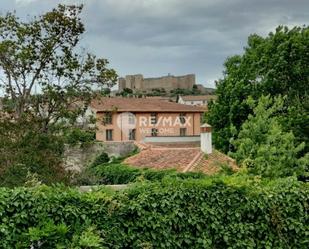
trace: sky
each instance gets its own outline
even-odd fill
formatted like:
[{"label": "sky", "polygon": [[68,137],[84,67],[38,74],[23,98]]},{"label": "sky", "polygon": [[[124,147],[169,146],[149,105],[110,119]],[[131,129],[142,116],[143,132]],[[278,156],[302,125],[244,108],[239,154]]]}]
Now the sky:
[{"label": "sky", "polygon": [[224,69],[223,64],[227,57],[242,53],[249,35],[255,33],[264,37],[279,25],[285,25],[291,27],[309,25],[309,0],[74,0],[0,0],[0,14],[4,14],[8,11],[16,11],[16,15],[26,18],[43,13],[55,7],[58,3],[69,4],[85,4],[82,19],[87,29],[82,38],[82,46],[99,57],[107,58],[110,62],[110,66],[116,70],[119,76],[124,76],[130,74],[142,74],[146,77],[158,77],[170,74],[175,75],[182,75],[192,73],[196,74],[197,83],[209,87],[214,87],[215,80],[222,78]]}]

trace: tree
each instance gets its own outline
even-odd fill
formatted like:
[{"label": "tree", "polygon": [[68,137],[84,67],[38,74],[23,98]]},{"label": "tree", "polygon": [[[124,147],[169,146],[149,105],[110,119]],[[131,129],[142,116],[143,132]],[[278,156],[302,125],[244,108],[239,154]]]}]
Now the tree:
[{"label": "tree", "polygon": [[61,165],[65,130],[70,124],[74,124],[77,118],[84,113],[91,99],[105,87],[110,87],[116,83],[117,76],[114,70],[108,68],[108,60],[99,58],[79,47],[79,40],[85,29],[80,17],[82,6],[70,6],[60,5],[56,8],[38,17],[34,17],[30,22],[22,22],[15,14],[9,13],[0,17],[0,76],[2,76],[0,83],[0,93],[4,92],[0,110],[0,161],[1,183],[10,186],[24,183],[28,174],[38,174],[40,179],[44,183],[51,183],[57,181],[62,181],[67,177]]},{"label": "tree", "polygon": [[[232,143],[236,149],[236,153],[230,153],[237,161],[242,166],[247,167],[250,173],[270,177],[275,177],[290,176],[294,174],[303,175],[305,171],[305,163],[304,158],[299,159],[299,153],[303,150],[305,145],[303,141],[300,145],[296,145],[295,137],[292,132],[285,132],[279,121],[277,114],[283,111],[284,106],[284,102],[282,97],[271,98],[269,94],[268,96],[261,96],[257,105],[253,110],[253,114],[250,114],[248,118],[241,127],[241,129],[236,140],[232,141]],[[248,106],[255,106],[255,103],[251,97],[247,100]],[[309,161],[307,161],[307,166],[308,168]]]},{"label": "tree", "polygon": [[129,88],[125,88],[119,93],[117,94],[121,96],[123,97],[126,97],[132,95],[133,95],[133,90]]},{"label": "tree", "polygon": [[40,133],[37,132],[37,124],[32,121],[28,123],[25,119],[25,122],[12,122],[0,121],[0,186],[13,187],[23,185],[28,179],[28,175],[37,175],[40,181],[45,184],[50,184],[58,182],[69,183],[69,172],[66,172],[62,166],[62,155],[64,147],[63,141],[63,137],[54,134]]},{"label": "tree", "polygon": [[111,89],[109,88],[105,88],[101,90],[100,94],[103,96],[109,96],[111,93]]},{"label": "tree", "polygon": [[201,94],[201,90],[197,88],[199,87],[197,85],[193,85],[192,90],[192,94],[195,95],[200,95]]},{"label": "tree", "polygon": [[225,63],[224,77],[216,82],[217,88],[216,93],[218,97],[217,101],[209,106],[209,111],[206,115],[207,122],[214,127],[213,138],[216,148],[225,152],[231,151],[235,150],[231,141],[239,132],[241,126],[247,119],[249,114],[253,114],[253,110],[246,100],[250,96],[256,100],[263,95],[279,96],[277,95],[287,96],[284,102],[284,107],[280,115],[279,123],[284,124],[283,128],[286,132],[292,130],[296,138],[296,143],[306,142],[306,147],[304,152],[308,152],[309,146],[309,129],[307,124],[309,123],[309,98],[308,94],[309,76],[309,27],[297,27],[290,29],[281,26],[277,28],[275,33],[271,33],[264,38],[254,34],[248,38],[248,44],[243,55],[238,55],[228,58]]},{"label": "tree", "polygon": [[71,6],[59,5],[57,8],[38,17],[29,22],[23,22],[11,12],[0,18],[0,75],[4,76],[1,80],[0,87],[4,89],[6,98],[11,101],[10,110],[16,120],[21,119],[25,115],[31,114],[34,118],[42,122],[42,130],[47,131],[50,124],[65,118],[75,118],[82,113],[93,95],[95,89],[113,85],[116,81],[117,76],[114,70],[107,68],[108,61],[86,52],[78,47],[79,40],[85,29],[79,17],[83,6]]}]

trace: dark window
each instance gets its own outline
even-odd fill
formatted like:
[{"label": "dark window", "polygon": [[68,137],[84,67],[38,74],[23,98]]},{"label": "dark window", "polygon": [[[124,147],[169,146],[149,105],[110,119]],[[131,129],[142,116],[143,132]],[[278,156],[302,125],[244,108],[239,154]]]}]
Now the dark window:
[{"label": "dark window", "polygon": [[186,128],[180,128],[180,136],[186,136],[187,130]]},{"label": "dark window", "polygon": [[156,124],[157,122],[157,114],[155,113],[151,113],[151,124]]},{"label": "dark window", "polygon": [[112,113],[110,112],[106,112],[104,115],[103,119],[103,123],[104,125],[111,124],[112,124]]},{"label": "dark window", "polygon": [[113,130],[109,129],[107,129],[106,132],[106,141],[112,141],[113,139]]},{"label": "dark window", "polygon": [[136,134],[136,130],[135,129],[131,129],[130,131],[129,129],[129,140],[135,140]]},{"label": "dark window", "polygon": [[185,113],[181,113],[179,116],[181,124],[185,124],[186,120],[186,114]]},{"label": "dark window", "polygon": [[156,137],[158,134],[158,130],[156,128],[152,128],[151,131],[151,136]]}]

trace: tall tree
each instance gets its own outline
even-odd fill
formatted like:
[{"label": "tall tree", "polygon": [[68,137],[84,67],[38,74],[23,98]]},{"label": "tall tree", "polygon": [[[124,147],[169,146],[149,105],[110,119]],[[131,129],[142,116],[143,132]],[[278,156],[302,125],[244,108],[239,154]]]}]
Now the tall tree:
[{"label": "tall tree", "polygon": [[61,166],[61,160],[64,140],[62,135],[69,121],[74,123],[78,117],[84,113],[91,99],[103,88],[109,87],[116,83],[117,76],[114,70],[109,68],[107,60],[88,53],[79,46],[80,37],[84,33],[85,29],[80,17],[82,6],[71,6],[59,5],[56,9],[34,18],[29,22],[25,22],[19,19],[15,14],[9,13],[4,16],[0,16],[0,78],[0,94],[4,93],[4,97],[0,99],[0,171],[2,184],[10,186],[23,183],[29,173],[38,175],[40,180],[47,184],[67,178]]},{"label": "tall tree", "polygon": [[10,107],[15,119],[21,119],[25,113],[30,112],[36,118],[42,121],[42,129],[47,129],[49,124],[63,118],[71,118],[80,115],[96,90],[115,84],[117,76],[114,70],[107,68],[108,61],[86,52],[78,46],[81,35],[86,31],[80,17],[82,6],[71,6],[59,5],[57,8],[38,17],[29,22],[23,22],[14,14],[10,13],[0,17],[0,75],[4,76],[1,80],[0,87],[4,89],[6,96],[10,105],[5,107]]},{"label": "tall tree", "polygon": [[216,147],[225,152],[234,150],[231,140],[236,137],[239,132],[241,125],[246,121],[249,114],[252,113],[252,107],[249,106],[246,101],[249,96],[256,99],[263,95],[277,96],[278,95],[287,96],[284,105],[284,109],[280,114],[280,122],[285,125],[282,127],[287,131],[292,130],[296,137],[297,143],[306,142],[306,152],[309,148],[309,128],[307,124],[309,123],[309,98],[308,94],[309,86],[309,27],[297,27],[290,29],[281,26],[277,28],[275,33],[271,33],[265,38],[259,36],[255,34],[248,37],[248,44],[243,55],[239,55],[228,58],[225,63],[224,77],[217,82],[217,88],[216,93],[218,96],[216,103],[211,104],[206,119],[214,128],[214,142]]},{"label": "tall tree", "polygon": [[283,111],[284,105],[283,98],[279,96],[273,99],[268,95],[260,98],[256,106],[254,99],[249,98],[247,102],[249,106],[254,107],[253,114],[249,114],[248,118],[241,127],[241,129],[236,140],[230,142],[236,147],[236,152],[231,154],[241,166],[248,167],[249,172],[252,173],[268,177],[277,177],[290,176],[294,174],[299,175],[304,175],[304,171],[308,171],[308,156],[303,158],[299,159],[299,153],[303,150],[305,145],[303,141],[300,145],[296,145],[294,136],[292,132],[284,132],[280,123],[277,114]]}]

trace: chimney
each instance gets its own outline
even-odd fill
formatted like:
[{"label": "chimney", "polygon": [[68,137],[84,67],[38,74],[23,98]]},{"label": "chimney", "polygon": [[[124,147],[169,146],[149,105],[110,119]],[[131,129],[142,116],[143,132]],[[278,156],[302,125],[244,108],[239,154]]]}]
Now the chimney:
[{"label": "chimney", "polygon": [[211,154],[212,152],[212,138],[211,127],[210,125],[205,123],[201,127],[200,133],[201,143],[201,149],[203,152],[207,154]]}]

